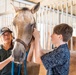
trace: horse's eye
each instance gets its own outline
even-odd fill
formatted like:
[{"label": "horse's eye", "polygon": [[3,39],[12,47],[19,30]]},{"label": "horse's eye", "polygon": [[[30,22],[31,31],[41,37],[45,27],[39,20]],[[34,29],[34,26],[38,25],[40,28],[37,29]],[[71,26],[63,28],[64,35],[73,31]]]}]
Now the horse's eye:
[{"label": "horse's eye", "polygon": [[31,24],[31,27],[35,25],[33,24]]},{"label": "horse's eye", "polygon": [[32,26],[30,27],[35,27],[35,23],[34,23],[30,25]]},{"label": "horse's eye", "polygon": [[15,22],[13,22],[14,27],[15,26]]}]

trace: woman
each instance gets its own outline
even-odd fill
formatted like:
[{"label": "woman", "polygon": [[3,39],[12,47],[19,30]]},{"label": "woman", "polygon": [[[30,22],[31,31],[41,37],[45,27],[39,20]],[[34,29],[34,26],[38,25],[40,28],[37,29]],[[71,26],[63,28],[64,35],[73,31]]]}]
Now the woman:
[{"label": "woman", "polygon": [[[0,33],[2,44],[0,46],[0,75],[11,75],[12,63],[13,58],[11,54],[12,52],[13,45],[12,41],[13,39],[12,35],[12,31],[8,28],[7,27],[3,27],[0,31]],[[18,70],[17,65],[15,63],[14,75],[19,75],[17,74]]]}]

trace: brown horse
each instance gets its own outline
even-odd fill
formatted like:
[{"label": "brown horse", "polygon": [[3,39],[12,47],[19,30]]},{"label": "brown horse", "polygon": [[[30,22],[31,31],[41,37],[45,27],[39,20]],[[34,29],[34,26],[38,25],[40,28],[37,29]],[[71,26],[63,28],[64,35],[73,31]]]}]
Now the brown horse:
[{"label": "brown horse", "polygon": [[[30,9],[25,7],[23,8],[14,7],[16,12],[16,14],[13,20],[13,22],[15,33],[15,41],[13,50],[12,54],[14,58],[14,62],[20,64],[22,64],[25,59],[26,54],[26,50],[27,52],[30,48],[30,44],[32,40],[33,39],[34,39],[32,34],[34,30],[34,29],[36,26],[36,22],[34,17],[33,14],[38,11],[39,7],[40,7],[40,3],[37,3],[30,11]],[[33,63],[34,62],[29,62],[27,67],[28,69],[27,68],[28,72],[28,75],[35,75],[33,74],[38,75],[39,71],[39,64]],[[22,75],[24,75],[24,64],[22,67]],[[34,71],[35,70],[37,71]]]},{"label": "brown horse", "polygon": [[30,43],[33,37],[32,34],[34,30],[34,27],[36,27],[36,23],[35,19],[33,15],[36,11],[38,11],[40,4],[41,3],[37,3],[31,10],[25,7],[23,8],[14,7],[16,12],[16,16],[14,17],[13,24],[14,26],[16,31],[15,32],[15,42],[13,50],[14,62],[18,63],[22,63],[24,61],[25,57],[26,50],[27,52],[30,48]]}]

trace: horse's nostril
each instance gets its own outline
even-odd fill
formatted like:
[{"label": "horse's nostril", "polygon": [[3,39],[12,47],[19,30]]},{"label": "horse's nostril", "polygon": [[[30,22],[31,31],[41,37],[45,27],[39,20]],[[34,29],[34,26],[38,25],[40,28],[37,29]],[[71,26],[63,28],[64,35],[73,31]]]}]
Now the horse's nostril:
[{"label": "horse's nostril", "polygon": [[21,56],[22,59],[24,57],[24,53],[21,53],[20,57]]},{"label": "horse's nostril", "polygon": [[20,61],[23,61],[25,58],[25,54],[24,53],[20,53]]}]

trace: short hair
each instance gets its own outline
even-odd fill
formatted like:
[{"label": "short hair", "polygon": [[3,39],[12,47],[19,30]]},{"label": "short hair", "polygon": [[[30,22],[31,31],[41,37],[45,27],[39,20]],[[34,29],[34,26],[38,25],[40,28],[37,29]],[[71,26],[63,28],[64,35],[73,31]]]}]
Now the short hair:
[{"label": "short hair", "polygon": [[63,37],[63,41],[66,42],[71,38],[73,32],[73,28],[69,25],[64,23],[57,25],[54,27],[53,33],[55,33],[59,35],[61,34]]}]

